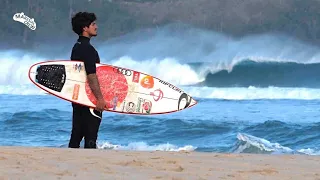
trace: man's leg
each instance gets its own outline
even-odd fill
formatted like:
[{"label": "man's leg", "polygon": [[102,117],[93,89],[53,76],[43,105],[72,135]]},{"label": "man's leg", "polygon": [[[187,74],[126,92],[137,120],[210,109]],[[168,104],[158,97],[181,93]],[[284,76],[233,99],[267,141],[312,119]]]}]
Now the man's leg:
[{"label": "man's leg", "polygon": [[85,120],[83,116],[83,110],[79,108],[73,107],[72,125],[72,130],[70,139],[69,144],[69,148],[78,148],[80,147],[80,143],[84,135],[82,128],[84,120]]},{"label": "man's leg", "polygon": [[[85,143],[84,148],[96,148],[96,143],[98,135],[99,127],[100,127],[101,119],[92,115],[89,110],[89,107],[88,109],[83,112],[86,112],[86,122],[85,139]],[[100,112],[94,111],[96,115],[100,116],[102,119],[102,113]]]}]

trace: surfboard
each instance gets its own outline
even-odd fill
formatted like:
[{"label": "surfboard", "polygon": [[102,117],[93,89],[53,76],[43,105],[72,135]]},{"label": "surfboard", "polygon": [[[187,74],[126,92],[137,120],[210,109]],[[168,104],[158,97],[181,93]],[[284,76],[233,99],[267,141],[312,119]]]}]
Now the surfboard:
[{"label": "surfboard", "polygon": [[[128,114],[149,115],[172,113],[189,108],[197,104],[197,101],[181,89],[165,81],[154,76],[130,69],[106,64],[96,63],[96,72],[99,82],[101,91],[106,102],[107,102],[106,111]],[[28,75],[31,82],[44,91],[57,97],[71,102],[94,108],[96,104],[96,99],[88,83],[83,61],[59,60],[53,60],[35,63],[29,69]]]}]

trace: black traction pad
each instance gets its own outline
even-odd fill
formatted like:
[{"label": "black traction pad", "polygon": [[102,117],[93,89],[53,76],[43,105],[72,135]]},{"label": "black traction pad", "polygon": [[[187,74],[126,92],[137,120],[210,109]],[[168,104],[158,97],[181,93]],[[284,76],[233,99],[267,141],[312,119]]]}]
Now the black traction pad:
[{"label": "black traction pad", "polygon": [[36,82],[52,90],[56,91],[61,92],[62,89],[65,83],[66,77],[66,73],[65,66],[63,65],[41,65],[37,67],[36,74]]}]

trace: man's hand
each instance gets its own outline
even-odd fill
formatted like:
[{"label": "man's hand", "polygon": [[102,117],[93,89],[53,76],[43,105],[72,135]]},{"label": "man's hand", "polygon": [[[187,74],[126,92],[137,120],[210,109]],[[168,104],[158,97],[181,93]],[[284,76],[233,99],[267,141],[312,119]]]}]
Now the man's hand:
[{"label": "man's hand", "polygon": [[101,112],[105,109],[107,104],[105,100],[103,99],[101,99],[97,101],[96,108],[95,107],[96,110]]}]

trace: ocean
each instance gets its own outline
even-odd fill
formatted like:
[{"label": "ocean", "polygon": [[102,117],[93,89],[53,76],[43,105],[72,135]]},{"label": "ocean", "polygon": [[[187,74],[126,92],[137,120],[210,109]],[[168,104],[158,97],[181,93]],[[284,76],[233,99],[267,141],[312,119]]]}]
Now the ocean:
[{"label": "ocean", "polygon": [[[139,151],[187,151],[237,153],[279,154],[297,154],[320,155],[320,79],[318,75],[320,67],[320,54],[319,48],[287,36],[275,34],[251,35],[236,40],[219,33],[193,28],[182,28],[174,31],[169,26],[155,30],[140,31],[104,42],[93,42],[100,54],[102,63],[110,64],[138,70],[153,75],[178,86],[195,98],[199,102],[196,106],[176,113],[150,116],[138,116],[104,112],[98,138],[98,148],[105,149]],[[71,130],[71,104],[56,97],[46,94],[31,83],[27,76],[28,69],[32,64],[40,61],[68,59],[73,42],[69,42],[54,47],[42,47],[34,51],[7,49],[0,50],[0,103],[0,146],[33,146],[67,148]]]}]

